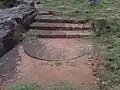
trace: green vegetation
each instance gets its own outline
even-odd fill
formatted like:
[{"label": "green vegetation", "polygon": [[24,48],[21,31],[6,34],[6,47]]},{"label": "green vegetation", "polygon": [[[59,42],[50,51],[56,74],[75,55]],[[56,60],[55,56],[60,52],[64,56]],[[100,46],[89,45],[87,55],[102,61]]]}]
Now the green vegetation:
[{"label": "green vegetation", "polygon": [[13,88],[9,90],[39,90],[40,86],[35,84],[20,84],[22,85],[16,85],[15,87],[11,87]]},{"label": "green vegetation", "polygon": [[13,86],[11,90],[39,90],[40,86],[33,84],[21,84],[23,85],[18,85],[14,87]]},{"label": "green vegetation", "polygon": [[106,70],[102,78],[106,83],[107,90],[119,90],[120,88],[120,76],[119,78],[120,74],[120,19],[118,18],[119,19],[114,19],[107,29],[105,31],[107,32],[105,32],[99,37],[97,37],[97,41],[98,39],[100,43],[102,43],[105,48],[105,52],[106,52],[104,56],[106,61],[105,66]]},{"label": "green vegetation", "polygon": [[48,10],[49,8],[49,10],[58,12],[62,13],[62,16],[65,17],[77,16],[79,17],[83,16],[82,17],[84,16],[88,18],[106,17],[110,17],[114,16],[115,17],[119,17],[120,9],[119,10],[120,6],[119,0],[101,0],[101,4],[97,6],[91,6],[88,4],[88,0],[46,0],[46,6]]},{"label": "green vegetation", "polygon": [[0,0],[0,9],[6,2],[6,0]]},{"label": "green vegetation", "polygon": [[60,82],[62,83],[60,83],[57,85],[58,84],[54,85],[56,84],[42,85],[28,84],[18,85],[14,87],[11,87],[13,88],[9,90],[91,90],[89,89],[83,89],[76,86],[70,83]]},{"label": "green vegetation", "polygon": [[15,1],[16,0],[0,0],[0,8],[4,8],[9,7],[9,5],[13,4]]},{"label": "green vegetation", "polygon": [[102,1],[100,5],[96,6],[92,6],[88,5],[88,0],[47,0],[46,5],[48,9],[52,11],[59,12],[61,16],[65,18],[69,18],[73,16],[80,18],[83,17],[94,20],[94,19],[102,17],[102,18],[104,17],[107,21],[107,27],[106,27],[102,30],[103,32],[101,36],[95,38],[105,47],[104,49],[105,53],[104,57],[105,59],[105,69],[106,69],[102,78],[102,79],[105,83],[104,88],[103,86],[102,90],[120,90],[120,8],[119,10],[120,6],[119,0],[100,0]]}]

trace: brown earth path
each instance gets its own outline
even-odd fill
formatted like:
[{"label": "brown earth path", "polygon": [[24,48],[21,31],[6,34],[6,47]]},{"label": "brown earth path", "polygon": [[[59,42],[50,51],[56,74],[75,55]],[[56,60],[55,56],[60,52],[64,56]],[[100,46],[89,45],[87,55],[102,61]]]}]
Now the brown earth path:
[{"label": "brown earth path", "polygon": [[[8,74],[6,72],[5,74],[6,76],[3,77],[5,77],[6,81],[3,84],[3,85],[8,86],[12,86],[16,84],[29,83],[47,83],[45,84],[58,83],[62,81],[69,82],[70,82],[74,84],[80,85],[82,87],[88,88],[92,88],[92,90],[96,90],[97,86],[97,84],[96,79],[97,81],[96,75],[94,69],[95,71],[95,64],[93,53],[90,53],[91,51],[83,56],[82,57],[71,60],[57,61],[48,61],[40,60],[32,58],[25,53],[24,50],[23,45],[20,45],[14,49],[3,57],[1,58],[5,61],[8,56],[9,58],[8,60],[14,61],[14,63],[8,61],[4,68],[8,68]],[[89,40],[80,40],[81,44],[82,42],[81,46],[89,48],[88,47],[87,45],[91,45],[91,41]],[[10,65],[14,65],[15,62],[18,65],[14,66],[8,66]],[[16,53],[17,51],[18,53],[17,57],[15,57]],[[6,79],[8,75],[11,78]],[[74,48],[74,46],[73,46],[69,48]],[[11,72],[14,71],[15,69],[15,72]],[[64,47],[66,48],[65,45]]]},{"label": "brown earth path", "polygon": [[[88,88],[92,88],[92,90],[98,90],[97,81],[97,71],[96,67],[97,63],[96,58],[96,49],[93,42],[91,38],[92,34],[90,30],[89,22],[86,22],[86,20],[78,20],[77,24],[73,24],[75,20],[62,20],[55,17],[48,14],[48,18],[44,18],[48,20],[43,20],[43,18],[40,18],[47,14],[47,12],[42,13],[38,12],[38,16],[36,16],[36,20],[30,27],[30,32],[32,31],[31,35],[37,37],[37,42],[34,40],[29,41],[21,44],[16,47],[11,51],[9,52],[0,59],[0,78],[1,90],[9,90],[5,88],[7,88],[10,86],[17,84],[26,83],[43,83],[47,84],[52,83],[58,83],[62,81],[69,82],[73,82],[71,83],[79,85],[82,87]],[[39,11],[40,7],[38,10]]]}]

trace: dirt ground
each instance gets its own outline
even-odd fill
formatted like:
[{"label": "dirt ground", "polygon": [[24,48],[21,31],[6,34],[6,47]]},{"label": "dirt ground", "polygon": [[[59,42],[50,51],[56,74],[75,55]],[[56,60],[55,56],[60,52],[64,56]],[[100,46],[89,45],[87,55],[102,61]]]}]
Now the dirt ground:
[{"label": "dirt ground", "polygon": [[[64,42],[66,41],[69,41],[69,43],[73,43],[69,47],[70,49],[73,48],[75,49],[74,45],[77,44],[78,44],[82,47],[87,49],[86,50],[85,52],[90,52],[88,53],[87,53],[83,56],[72,60],[54,61],[46,61],[35,59],[27,55],[24,51],[23,44],[15,48],[18,48],[14,50],[14,49],[10,52],[8,53],[4,56],[1,58],[5,60],[5,58],[9,56],[9,58],[10,56],[9,61],[11,57],[10,58],[11,54],[14,56],[11,58],[15,58],[17,59],[16,61],[16,66],[12,65],[14,66],[13,71],[16,67],[15,74],[11,73],[10,79],[6,79],[6,81],[1,85],[4,87],[8,87],[12,86],[16,84],[29,83],[41,83],[45,84],[52,83],[58,83],[62,81],[69,82],[73,83],[74,84],[82,86],[80,87],[90,88],[94,88],[96,90],[97,84],[96,85],[97,81],[95,80],[97,80],[96,76],[93,70],[93,68],[95,68],[94,56],[93,54],[94,50],[89,48],[88,47],[93,44],[91,40],[89,39],[78,39],[76,44],[74,41],[75,40],[60,40],[60,39],[56,41],[57,43],[53,42],[50,41],[49,44],[54,43],[53,49],[54,48],[58,47],[58,45],[58,44],[63,44],[63,46],[61,45],[59,47],[62,47],[62,50],[67,48],[67,46],[68,42]],[[20,56],[16,58],[15,55],[13,54],[17,54],[14,51],[18,51],[18,56]],[[45,49],[47,50],[51,47],[49,47]],[[14,53],[10,53],[13,51]],[[67,57],[69,57],[68,55]],[[12,62],[11,64],[13,64]],[[10,68],[9,66],[8,68]],[[4,88],[3,90],[5,90]],[[68,51],[69,53],[69,50]],[[9,74],[8,75],[9,77]]]}]

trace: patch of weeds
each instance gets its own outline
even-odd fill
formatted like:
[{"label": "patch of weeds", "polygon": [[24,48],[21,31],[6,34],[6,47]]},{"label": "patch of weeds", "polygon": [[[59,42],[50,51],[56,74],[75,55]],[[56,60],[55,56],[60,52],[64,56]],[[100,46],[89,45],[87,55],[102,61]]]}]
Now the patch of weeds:
[{"label": "patch of weeds", "polygon": [[13,0],[0,0],[0,8],[5,9],[5,8],[9,8],[10,4],[13,4],[17,1]]},{"label": "patch of weeds", "polygon": [[25,41],[28,40],[35,40],[37,37],[36,38],[32,30],[30,30],[27,32],[22,34],[23,41],[24,39]]},{"label": "patch of weeds", "polygon": [[113,70],[119,69],[117,68],[120,67],[116,64],[119,64],[120,60],[119,61],[120,57],[120,39],[119,35],[120,31],[119,32],[120,28],[120,21],[119,23],[116,21],[112,22],[115,24],[110,25],[110,28],[106,30],[108,31],[106,32],[98,38],[101,42],[102,44],[103,42],[106,49],[106,57],[107,55],[106,60],[112,62],[112,65],[110,65],[109,69],[110,67],[114,69]]},{"label": "patch of weeds", "polygon": [[106,32],[105,32],[99,37],[96,39],[100,41],[101,44],[102,42],[105,48],[106,53],[105,54],[105,58],[106,62],[105,67],[106,69],[104,75],[103,74],[102,78],[106,83],[105,82],[105,87],[107,87],[107,89],[105,90],[119,90],[120,88],[120,77],[119,79],[120,75],[120,23],[119,19],[120,21],[119,17],[118,19],[115,19],[111,22],[114,22],[109,25],[109,28],[106,28]]},{"label": "patch of weeds", "polygon": [[18,85],[14,87],[13,86],[11,90],[39,90],[40,88],[41,87],[35,84],[20,84],[22,85]]},{"label": "patch of weeds", "polygon": [[2,8],[6,3],[7,2],[9,1],[7,0],[0,0],[0,8]]},{"label": "patch of weeds", "polygon": [[80,87],[75,85],[71,83],[65,82],[61,82],[57,84],[41,84],[40,86],[35,84],[24,84],[18,85],[14,87],[11,87],[13,88],[9,90],[92,90],[90,89],[86,89],[80,88]]},{"label": "patch of weeds", "polygon": [[71,83],[65,82],[60,82],[57,90],[92,90],[87,88],[85,89],[86,88],[82,88],[78,86]]},{"label": "patch of weeds", "polygon": [[73,84],[64,82],[61,82],[59,86],[59,90],[80,90],[80,87],[74,86]]},{"label": "patch of weeds", "polygon": [[[59,82],[58,86],[57,84],[52,86],[54,89],[51,90],[90,90],[92,89],[88,89],[82,88],[69,82],[68,82],[62,81],[64,82]],[[50,89],[45,89],[48,90]]]}]

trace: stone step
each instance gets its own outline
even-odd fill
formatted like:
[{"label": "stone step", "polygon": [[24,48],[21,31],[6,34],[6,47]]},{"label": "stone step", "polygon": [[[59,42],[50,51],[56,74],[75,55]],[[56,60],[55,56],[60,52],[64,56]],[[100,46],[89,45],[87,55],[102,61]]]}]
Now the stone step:
[{"label": "stone step", "polygon": [[34,29],[45,30],[65,30],[72,31],[75,30],[73,31],[78,30],[89,30],[90,29],[90,25],[88,24],[75,24],[61,23],[45,23],[35,22],[30,25],[30,29]]},{"label": "stone step", "polygon": [[34,18],[34,22],[42,22],[55,23],[79,23],[83,24],[89,22],[89,20],[85,19],[80,19],[82,20],[78,19],[72,19],[72,18],[68,20],[66,19],[62,19],[61,17],[53,15],[38,15]]},{"label": "stone step", "polygon": [[45,10],[46,12],[47,8],[43,5],[45,4],[37,4],[36,2],[35,6],[37,10],[42,11],[40,10]]},{"label": "stone step", "polygon": [[57,31],[43,30],[37,30],[31,29],[30,31],[32,32],[31,35],[36,36],[40,38],[81,38],[90,37],[92,34],[92,32],[88,31]]},{"label": "stone step", "polygon": [[23,47],[26,54],[31,57],[34,58],[39,59],[37,60],[50,61],[59,61],[72,60],[80,57],[85,55],[86,53],[87,55],[88,49],[88,45],[89,45],[93,44],[89,41],[91,40],[86,39],[74,38],[76,39],[56,38],[58,39],[54,38],[56,39],[52,38],[53,39],[47,38],[39,38],[35,40],[31,40],[27,42],[25,42]]},{"label": "stone step", "polygon": [[50,15],[49,11],[40,10],[40,12],[38,9],[38,15]]}]

